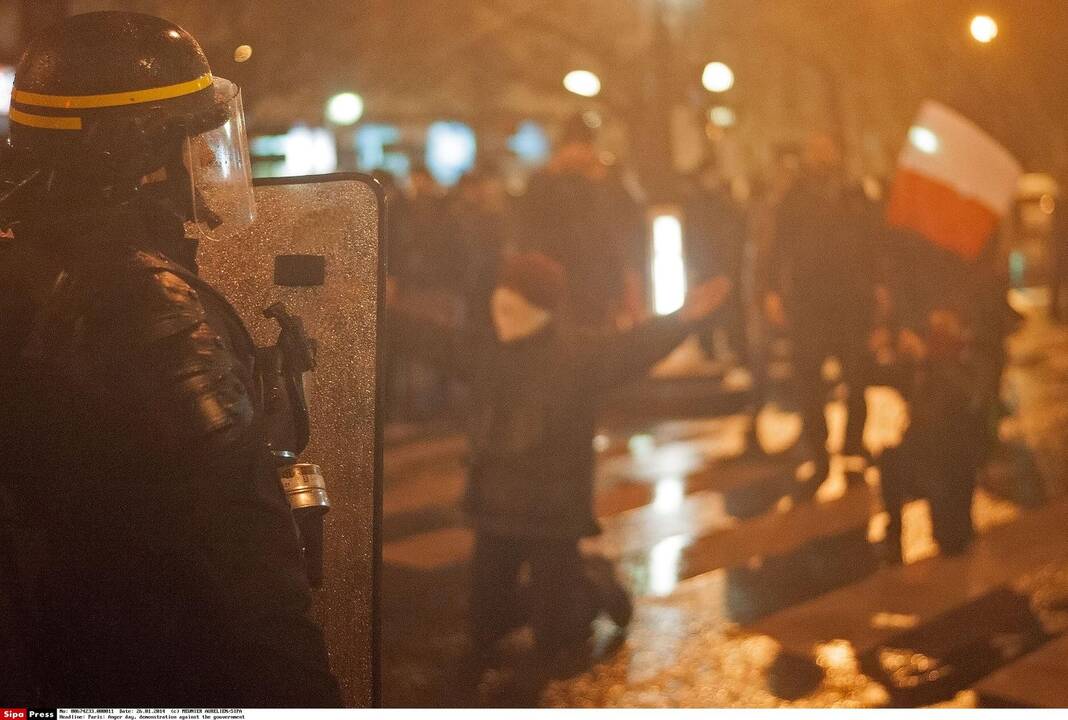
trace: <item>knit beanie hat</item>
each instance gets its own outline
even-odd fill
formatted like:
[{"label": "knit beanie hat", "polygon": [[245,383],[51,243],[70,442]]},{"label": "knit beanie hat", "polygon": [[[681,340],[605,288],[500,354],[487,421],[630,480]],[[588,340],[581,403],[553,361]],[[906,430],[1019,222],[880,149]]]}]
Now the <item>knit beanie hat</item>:
[{"label": "knit beanie hat", "polygon": [[560,264],[544,255],[532,252],[514,254],[504,260],[498,278],[498,286],[510,289],[518,293],[533,305],[551,312],[558,310],[564,301],[566,290],[566,281],[564,269]]}]

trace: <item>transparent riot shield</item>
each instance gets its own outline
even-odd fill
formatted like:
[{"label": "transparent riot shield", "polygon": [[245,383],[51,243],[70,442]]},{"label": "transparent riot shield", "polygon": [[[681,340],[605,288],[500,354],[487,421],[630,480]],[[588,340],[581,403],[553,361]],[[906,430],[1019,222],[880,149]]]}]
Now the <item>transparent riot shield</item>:
[{"label": "transparent riot shield", "polygon": [[[348,706],[377,705],[377,622],[374,612],[377,590],[378,511],[381,470],[377,338],[381,316],[383,201],[377,182],[355,174],[259,180],[255,185],[256,221],[236,234],[200,244],[200,274],[228,297],[246,322],[258,346],[282,348],[278,354],[257,358],[257,365],[296,365],[297,380],[287,385],[285,369],[262,387],[268,411],[298,419],[272,438],[272,449],[280,459],[281,474],[303,532],[301,503],[321,512],[326,501],[330,507],[321,518],[321,583],[316,592],[316,616],[324,628],[333,671],[339,678]],[[304,546],[314,566],[319,548]],[[302,345],[302,335],[312,340]]]}]

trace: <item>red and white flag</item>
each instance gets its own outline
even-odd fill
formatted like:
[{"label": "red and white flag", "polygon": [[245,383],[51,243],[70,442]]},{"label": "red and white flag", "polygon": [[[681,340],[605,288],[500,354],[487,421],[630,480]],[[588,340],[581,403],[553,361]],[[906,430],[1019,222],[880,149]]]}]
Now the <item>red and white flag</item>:
[{"label": "red and white flag", "polygon": [[1008,151],[968,119],[940,103],[927,100],[921,107],[900,156],[887,210],[887,220],[890,225],[916,231],[934,243],[968,259],[976,259],[1000,221],[1010,210],[1023,168]]}]

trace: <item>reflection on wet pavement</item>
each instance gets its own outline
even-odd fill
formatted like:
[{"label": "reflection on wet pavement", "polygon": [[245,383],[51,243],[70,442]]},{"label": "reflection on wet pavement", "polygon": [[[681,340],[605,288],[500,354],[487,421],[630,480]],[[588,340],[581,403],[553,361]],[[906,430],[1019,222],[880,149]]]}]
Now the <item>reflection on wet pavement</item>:
[{"label": "reflection on wet pavement", "polygon": [[866,653],[860,661],[861,671],[887,688],[891,705],[902,707],[928,705],[952,697],[995,669],[1037,647],[1050,638],[1031,610],[1029,597],[1001,588],[938,617],[921,628],[905,631]]},{"label": "reflection on wet pavement", "polygon": [[[636,616],[625,638],[599,620],[591,656],[560,670],[556,679],[532,664],[530,633],[519,633],[506,643],[492,671],[479,676],[465,659],[466,567],[471,538],[456,510],[462,485],[459,450],[446,462],[402,472],[387,472],[383,603],[383,696],[386,706],[538,705],[582,707],[771,707],[972,706],[978,701],[974,683],[1068,629],[1068,507],[1024,511],[1018,504],[980,489],[972,512],[982,538],[975,549],[961,558],[938,558],[925,501],[910,503],[905,510],[905,567],[882,568],[877,550],[885,525],[877,494],[878,472],[869,471],[866,485],[847,487],[839,460],[815,501],[795,506],[790,499],[803,456],[795,451],[771,457],[744,454],[748,418],[731,416],[603,429],[594,444],[598,454],[596,508],[605,533],[584,543],[584,551],[610,557],[636,597]],[[866,443],[876,449],[895,442],[907,415],[899,396],[889,390],[872,388]],[[762,413],[758,435],[787,449],[796,437],[796,415],[772,408]],[[842,409],[835,402],[828,406],[829,425],[841,433]]]}]

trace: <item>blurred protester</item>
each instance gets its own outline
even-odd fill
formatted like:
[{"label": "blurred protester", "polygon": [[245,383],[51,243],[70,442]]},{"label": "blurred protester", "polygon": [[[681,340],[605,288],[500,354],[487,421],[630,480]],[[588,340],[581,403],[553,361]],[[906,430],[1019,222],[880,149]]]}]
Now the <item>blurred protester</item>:
[{"label": "blurred protester", "polygon": [[893,563],[901,563],[902,512],[905,502],[915,498],[926,498],[929,502],[934,537],[944,554],[959,554],[970,544],[973,534],[970,512],[980,454],[982,427],[980,406],[975,395],[975,369],[966,359],[964,331],[958,314],[949,308],[931,311],[926,330],[922,336],[907,330],[902,331],[898,347],[902,358],[894,367],[901,376],[895,384],[909,402],[910,423],[899,445],[883,451],[879,461],[883,502],[889,517],[885,545],[887,559]]},{"label": "blurred protester", "polygon": [[545,169],[532,177],[520,207],[521,242],[523,249],[540,252],[564,266],[569,278],[566,312],[573,323],[595,329],[616,328],[622,315],[632,320],[641,313],[641,269],[633,265],[633,258],[641,256],[644,234],[644,226],[641,212],[621,182],[600,159],[594,146],[594,133],[579,116],[567,123],[560,147]]},{"label": "blurred protester", "polygon": [[[565,327],[558,317],[567,295],[564,269],[540,253],[521,253],[506,260],[490,301],[495,337],[472,338],[395,311],[391,323],[395,351],[418,355],[468,381],[473,395],[470,437],[471,463],[465,506],[476,532],[471,578],[470,629],[476,658],[488,660],[497,641],[513,629],[531,623],[540,657],[547,659],[585,647],[593,618],[603,609],[620,626],[628,624],[632,610],[626,591],[614,581],[595,580],[585,573],[577,542],[600,531],[593,509],[593,442],[598,394],[642,373],[699,327],[726,298],[730,284],[722,278],[695,287],[681,312],[644,323],[628,333],[593,334]],[[520,571],[527,564],[530,574],[529,604],[520,593]]]},{"label": "blurred protester", "polygon": [[503,192],[493,175],[484,170],[475,170],[463,176],[455,188],[450,208],[451,232],[463,246],[467,264],[463,277],[463,291],[465,324],[475,333],[492,334],[492,323],[489,309],[491,297],[502,256],[512,243],[513,228]]},{"label": "blurred protester", "polygon": [[399,230],[397,253],[392,259],[393,274],[399,281],[403,292],[435,296],[435,306],[443,313],[454,314],[459,312],[459,294],[462,288],[462,278],[466,262],[459,242],[449,231],[448,201],[443,191],[425,166],[418,165],[412,168],[410,175],[410,190],[405,203],[405,215]]},{"label": "blurred protester", "polygon": [[[693,283],[712,276],[722,275],[728,278],[736,289],[743,287],[742,276],[745,263],[747,236],[745,208],[732,197],[730,185],[722,176],[715,158],[711,156],[690,178],[685,206],[687,241],[685,245],[688,280]],[[745,360],[747,347],[746,310],[743,296],[735,291],[721,315],[723,320],[730,360]],[[702,338],[706,351],[714,351],[711,337]]]},{"label": "blurred protester", "polygon": [[861,188],[846,181],[838,148],[830,137],[814,134],[806,149],[804,170],[778,209],[775,235],[769,260],[769,289],[765,305],[770,322],[786,329],[791,339],[795,380],[804,424],[804,436],[814,454],[815,473],[799,491],[800,499],[811,498],[828,475],[830,464],[825,408],[827,396],[822,370],[827,357],[837,357],[848,392],[848,418],[843,452],[847,459],[847,477],[851,482],[862,481],[866,455],[862,441],[867,412],[865,393],[871,371],[871,356],[866,344],[874,310],[874,280],[875,244],[881,228],[876,210]]},{"label": "blurred protester", "polygon": [[984,432],[982,403],[976,392],[975,366],[966,358],[964,333],[958,313],[942,308],[930,314],[926,331],[922,337],[907,330],[902,331],[899,347],[902,359],[894,366],[900,378],[891,384],[901,391],[909,403],[910,423],[899,445],[884,450],[879,460],[883,505],[889,516],[885,542],[886,559],[899,565],[902,558],[902,513],[904,504],[911,499],[924,498],[929,501],[933,535],[943,553],[958,554],[968,547],[974,534],[970,513],[977,471],[981,461]]},{"label": "blurred protester", "polygon": [[[425,166],[416,164],[411,170],[409,178],[410,191],[402,204],[402,210],[392,234],[393,244],[389,258],[390,270],[401,305],[448,326],[463,322],[463,279],[467,265],[464,247],[452,231],[448,201],[442,189]],[[410,362],[395,364],[394,379],[395,415],[408,420],[421,421],[439,417],[448,409],[451,395],[447,380],[437,369]]]},{"label": "blurred protester", "polygon": [[778,212],[784,199],[792,192],[801,172],[801,148],[789,145],[778,149],[774,162],[766,178],[761,182],[755,183],[749,204],[747,222],[753,253],[753,285],[760,298],[777,287],[777,282],[772,282],[773,269],[771,264],[777,231]]},{"label": "blurred protester", "polygon": [[765,451],[759,439],[756,419],[764,405],[775,398],[776,392],[769,376],[772,348],[776,333],[785,329],[771,324],[763,311],[763,299],[772,286],[769,280],[771,274],[770,261],[776,233],[776,219],[782,200],[792,189],[800,170],[800,148],[790,145],[777,148],[775,160],[766,177],[753,183],[752,191],[747,208],[747,256],[744,263],[744,285],[735,291],[741,294],[746,314],[748,345],[746,349],[747,366],[751,379],[751,411],[754,418],[747,428],[746,453],[761,454]]},{"label": "blurred protester", "polygon": [[898,447],[886,449],[879,460],[884,507],[890,516],[886,539],[887,558],[892,562],[901,562],[901,506],[912,497],[929,499],[934,536],[944,554],[962,553],[972,541],[974,531],[970,514],[977,473],[998,442],[998,426],[1004,411],[1000,398],[1001,377],[1006,361],[1005,340],[1018,326],[1022,318],[1007,302],[1008,280],[992,241],[976,263],[949,261],[920,262],[917,270],[927,273],[927,284],[936,286],[925,299],[918,292],[899,291],[903,324],[913,324],[918,312],[908,304],[927,306],[922,329],[917,333],[906,327],[898,333],[893,362],[881,368],[882,381],[901,390],[909,404],[910,423]]}]

